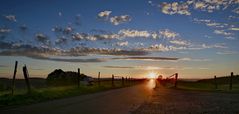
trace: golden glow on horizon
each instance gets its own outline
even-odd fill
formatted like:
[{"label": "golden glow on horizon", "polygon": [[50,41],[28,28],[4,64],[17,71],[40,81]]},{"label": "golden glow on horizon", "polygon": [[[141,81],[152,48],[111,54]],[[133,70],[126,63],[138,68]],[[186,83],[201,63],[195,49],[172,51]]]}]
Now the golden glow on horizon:
[{"label": "golden glow on horizon", "polygon": [[156,78],[157,74],[155,72],[151,72],[148,74],[148,78],[152,79]]}]

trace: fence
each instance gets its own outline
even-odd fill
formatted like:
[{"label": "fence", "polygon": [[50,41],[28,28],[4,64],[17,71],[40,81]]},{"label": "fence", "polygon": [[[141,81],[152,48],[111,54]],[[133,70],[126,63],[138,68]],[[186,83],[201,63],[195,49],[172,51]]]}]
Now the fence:
[{"label": "fence", "polygon": [[[235,77],[233,72],[231,72],[229,76],[225,77],[221,77],[224,79],[220,79],[215,75],[212,81],[211,83],[211,81],[207,82],[207,83],[211,85],[212,84],[213,84],[215,89],[219,89],[219,84],[228,85],[228,89],[231,90],[233,89],[233,79],[235,78],[237,77]],[[158,82],[162,85],[166,86],[170,85],[168,86],[175,86],[173,87],[177,88],[178,78],[178,73],[176,73],[172,75],[167,77],[164,79],[163,80],[162,76],[158,76],[160,77],[158,79],[157,77],[156,87],[158,83],[157,82]],[[209,79],[204,79],[207,80]]]},{"label": "fence", "polygon": [[[143,80],[135,79],[130,77],[116,76],[113,73],[111,78],[101,78],[101,72],[98,72],[98,76],[97,79],[94,80],[94,82],[98,83],[98,86],[101,86],[101,83],[105,81],[111,81],[111,86],[114,87],[116,86],[115,82],[121,82],[121,86],[131,85],[133,83],[138,81],[142,81]],[[169,85],[169,84],[174,87],[177,88],[178,77],[178,73],[176,73],[172,75],[167,77],[164,80],[161,75],[156,80],[156,88],[158,84],[158,82],[163,85]],[[25,65],[22,70],[23,70],[23,73],[24,77],[28,92],[29,94],[31,91],[31,86],[29,78],[30,77],[28,71],[27,66]],[[18,65],[18,61],[15,61],[15,65],[14,70],[12,81],[12,92],[11,90],[12,95],[14,94],[15,84],[17,69]],[[231,74],[228,78],[229,80],[229,90],[232,90],[233,86],[233,79],[234,75],[232,71]],[[80,68],[78,68],[77,77],[77,85],[79,89],[80,85],[80,79],[81,72]],[[218,80],[217,76],[214,76],[214,81],[215,89],[218,89]]]},{"label": "fence", "polygon": [[[233,88],[233,82],[234,74],[232,71],[228,77],[227,76],[228,80],[227,83],[228,81],[228,86],[229,90],[232,90]],[[218,83],[219,79],[215,74],[214,79],[214,83],[215,89],[219,89],[218,84],[219,86],[219,81]],[[227,79],[226,78],[226,80],[227,80]]]},{"label": "fence", "polygon": [[[128,76],[129,77],[119,76],[115,76],[113,73],[111,78],[101,78],[101,72],[98,72],[98,77],[93,80],[93,82],[99,86],[100,87],[102,83],[106,82],[110,82],[112,87],[114,88],[117,84],[117,88],[120,84],[121,87],[126,86],[128,86],[134,83],[135,82],[140,81],[140,80],[132,78]],[[27,88],[28,93],[30,93],[32,88],[31,86],[29,73],[26,65],[24,65],[22,69],[25,82],[25,84]],[[18,61],[15,61],[15,65],[12,81],[11,89],[11,93],[13,96],[15,89],[15,85],[17,70],[18,65]],[[82,84],[81,83],[81,69],[79,68],[78,67],[76,80],[77,84],[77,86],[79,89]]]},{"label": "fence", "polygon": [[[26,66],[27,65],[23,66],[23,73],[24,77],[28,92],[29,94],[31,91],[31,85],[29,79],[29,75],[28,70]],[[17,72],[18,61],[15,61],[15,65],[13,77],[12,82],[12,92],[11,92],[13,96],[15,87],[16,74]]]},{"label": "fence", "polygon": [[157,79],[156,82],[156,88],[158,86],[158,82],[162,85],[166,86],[164,85],[170,85],[168,84],[175,86],[173,87],[177,88],[178,74],[179,73],[175,73],[175,74],[169,76],[164,79],[161,77],[164,77],[160,75]]}]

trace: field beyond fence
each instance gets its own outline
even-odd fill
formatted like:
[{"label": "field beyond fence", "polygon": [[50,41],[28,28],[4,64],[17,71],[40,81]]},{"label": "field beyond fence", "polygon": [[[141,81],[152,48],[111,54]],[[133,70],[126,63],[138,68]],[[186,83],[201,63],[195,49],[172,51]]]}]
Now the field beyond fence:
[{"label": "field beyond fence", "polygon": [[235,93],[239,93],[239,75],[234,75],[233,71],[232,73],[231,71],[231,75],[227,76],[219,77],[215,76],[212,78],[206,79],[194,80],[178,79],[178,74],[176,73],[172,75],[165,78],[162,78],[162,76],[160,76],[157,78],[156,85],[161,85],[168,88],[180,89],[187,90],[205,91],[223,92]]}]

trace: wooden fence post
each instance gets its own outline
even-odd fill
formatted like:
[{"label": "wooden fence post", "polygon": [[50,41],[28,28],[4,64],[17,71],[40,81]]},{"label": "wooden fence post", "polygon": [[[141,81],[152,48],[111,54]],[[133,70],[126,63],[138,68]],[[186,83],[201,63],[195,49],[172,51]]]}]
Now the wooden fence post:
[{"label": "wooden fence post", "polygon": [[214,77],[215,87],[215,89],[218,89],[217,80],[216,74]]},{"label": "wooden fence post", "polygon": [[78,89],[80,86],[80,68],[78,68],[78,74],[77,79]]},{"label": "wooden fence post", "polygon": [[98,72],[98,86],[100,86],[100,72]]},{"label": "wooden fence post", "polygon": [[229,89],[232,90],[232,84],[233,72],[231,72],[230,81]]},{"label": "wooden fence post", "polygon": [[114,75],[112,73],[112,87],[114,87]]},{"label": "wooden fence post", "polygon": [[129,75],[128,80],[130,86],[131,83],[131,77]]},{"label": "wooden fence post", "polygon": [[126,75],[125,82],[127,86],[128,84],[128,79]]},{"label": "wooden fence post", "polygon": [[28,71],[26,65],[23,67],[23,72],[25,80],[27,86],[28,92],[29,94],[31,91],[31,89],[30,84]]},{"label": "wooden fence post", "polygon": [[18,61],[15,61],[15,65],[13,77],[12,82],[12,96],[14,94],[15,84],[15,79],[17,71],[17,69]]},{"label": "wooden fence post", "polygon": [[175,76],[175,84],[174,86],[176,89],[177,85],[178,73],[176,73]]}]

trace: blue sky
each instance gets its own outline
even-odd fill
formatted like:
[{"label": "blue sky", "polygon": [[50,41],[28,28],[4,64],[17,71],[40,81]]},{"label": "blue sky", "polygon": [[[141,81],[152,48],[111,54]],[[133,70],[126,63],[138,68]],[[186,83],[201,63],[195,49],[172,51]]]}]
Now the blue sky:
[{"label": "blue sky", "polygon": [[[147,77],[148,72],[153,72],[167,76],[177,72],[179,73],[181,78],[207,78],[216,75],[222,76],[239,70],[238,62],[239,52],[239,0],[184,0],[180,1],[176,0],[153,0],[149,1],[145,0],[89,0],[85,1],[71,0],[67,1],[49,0],[34,1],[28,0],[2,0],[0,6],[0,66],[0,76],[5,77],[11,77],[15,60],[19,61],[21,68],[25,63],[29,68],[30,76],[46,77],[46,75],[58,67],[64,70],[76,71],[79,66],[84,73],[95,77],[100,70],[103,76],[108,77],[112,74],[136,77]],[[18,72],[19,78],[22,78],[22,73]]]}]

